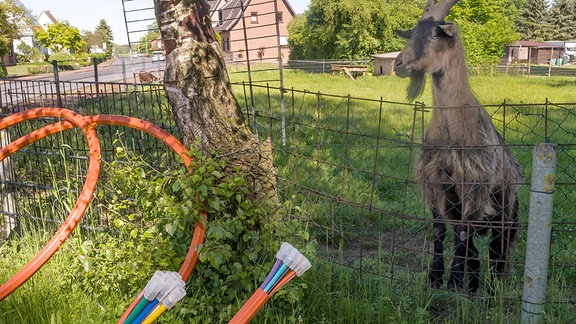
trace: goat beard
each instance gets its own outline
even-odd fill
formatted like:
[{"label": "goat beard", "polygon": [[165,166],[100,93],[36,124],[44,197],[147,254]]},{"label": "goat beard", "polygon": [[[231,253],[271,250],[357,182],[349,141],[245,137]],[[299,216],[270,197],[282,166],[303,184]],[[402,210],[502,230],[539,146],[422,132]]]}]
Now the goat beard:
[{"label": "goat beard", "polygon": [[419,97],[423,92],[425,87],[425,73],[420,71],[415,71],[411,74],[410,79],[410,83],[407,89],[407,100],[411,102],[412,101]]}]

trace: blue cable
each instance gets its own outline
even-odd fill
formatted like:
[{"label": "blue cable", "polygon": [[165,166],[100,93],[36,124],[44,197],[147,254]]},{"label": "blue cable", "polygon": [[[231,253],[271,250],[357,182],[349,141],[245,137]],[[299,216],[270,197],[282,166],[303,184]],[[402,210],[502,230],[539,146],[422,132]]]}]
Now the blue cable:
[{"label": "blue cable", "polygon": [[157,299],[154,299],[154,300],[148,303],[148,304],[136,318],[132,323],[133,324],[141,324],[147,316],[152,310],[159,302]]}]

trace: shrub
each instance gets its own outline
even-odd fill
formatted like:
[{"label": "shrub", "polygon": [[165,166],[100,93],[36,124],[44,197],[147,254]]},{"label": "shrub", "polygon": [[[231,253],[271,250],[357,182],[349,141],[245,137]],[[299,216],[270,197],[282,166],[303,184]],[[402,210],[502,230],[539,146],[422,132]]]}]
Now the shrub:
[{"label": "shrub", "polygon": [[31,74],[37,74],[52,73],[53,71],[53,67],[50,65],[35,65],[37,66],[32,66],[28,67],[28,73]]},{"label": "shrub", "polygon": [[[68,280],[97,294],[107,294],[112,290],[126,294],[126,302],[111,313],[112,318],[118,318],[156,270],[177,270],[184,259],[191,240],[192,230],[199,217],[199,211],[208,208],[206,242],[201,247],[198,262],[187,285],[188,296],[163,318],[169,322],[178,319],[184,322],[227,322],[264,280],[275,260],[275,254],[282,241],[288,241],[301,249],[305,247],[304,253],[310,256],[314,251],[306,229],[298,221],[285,219],[288,214],[302,212],[288,203],[282,205],[272,202],[266,203],[251,201],[251,193],[240,172],[223,175],[224,163],[195,154],[195,163],[189,171],[184,168],[163,172],[152,170],[141,161],[127,155],[123,147],[116,147],[119,159],[105,166],[97,199],[117,232],[96,235],[84,240],[74,239],[72,244],[77,252],[79,265],[70,269],[85,269]],[[303,297],[304,284],[300,283],[287,290],[278,292],[274,300],[279,300],[278,311],[289,317],[295,303]]]},{"label": "shrub", "polygon": [[74,59],[74,58],[71,54],[63,52],[59,52],[61,53],[57,53],[50,55],[48,61],[52,62],[55,61],[60,62],[58,63],[63,62],[73,61]]},{"label": "shrub", "polygon": [[25,43],[21,43],[18,45],[18,49],[20,53],[17,53],[17,61],[20,62],[40,62],[43,60],[43,56],[40,52],[38,48],[29,46]]},{"label": "shrub", "polygon": [[89,61],[91,62],[95,59],[96,59],[98,63],[104,62],[105,61],[107,57],[106,53],[90,53],[89,55],[88,53]]}]

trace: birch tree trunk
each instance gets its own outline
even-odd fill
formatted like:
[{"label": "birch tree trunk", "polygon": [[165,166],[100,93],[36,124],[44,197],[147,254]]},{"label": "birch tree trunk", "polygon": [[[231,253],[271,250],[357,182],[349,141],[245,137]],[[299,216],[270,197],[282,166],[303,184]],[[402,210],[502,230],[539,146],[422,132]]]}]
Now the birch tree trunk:
[{"label": "birch tree trunk", "polygon": [[156,15],[166,53],[166,66],[164,78],[165,91],[173,111],[182,142],[188,147],[199,139],[202,154],[227,159],[230,172],[237,166],[249,176],[248,180],[258,197],[275,197],[275,175],[270,141],[260,142],[252,132],[233,93],[218,40],[212,28],[208,5],[205,0],[154,0]]}]

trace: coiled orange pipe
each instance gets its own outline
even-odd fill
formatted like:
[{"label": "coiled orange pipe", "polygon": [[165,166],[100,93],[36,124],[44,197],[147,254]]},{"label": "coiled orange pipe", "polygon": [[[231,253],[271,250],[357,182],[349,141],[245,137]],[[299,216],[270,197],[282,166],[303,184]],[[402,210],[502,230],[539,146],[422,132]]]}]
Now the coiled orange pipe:
[{"label": "coiled orange pipe", "polygon": [[[56,117],[64,120],[34,131],[14,141],[8,145],[0,149],[0,161],[22,148],[40,139],[55,133],[75,127],[80,127],[88,141],[90,153],[88,169],[84,185],[77,201],[69,215],[53,237],[35,257],[16,274],[0,287],[0,301],[10,294],[42,267],[59,248],[79,222],[84,214],[93,196],[100,171],[100,146],[95,129],[98,124],[104,124],[124,126],[134,128],[145,132],[157,138],[165,143],[178,155],[183,159],[183,163],[188,167],[193,160],[185,154],[187,150],[175,137],[162,129],[148,122],[133,117],[106,115],[84,116],[63,108],[36,108],[13,114],[4,118],[0,119],[0,130],[24,121],[45,117]],[[181,267],[179,272],[182,276],[184,281],[188,279],[194,267],[198,257],[198,248],[204,240],[206,229],[202,222],[206,221],[207,217],[206,212],[201,212],[201,220],[196,225],[190,247],[185,260]]]}]

